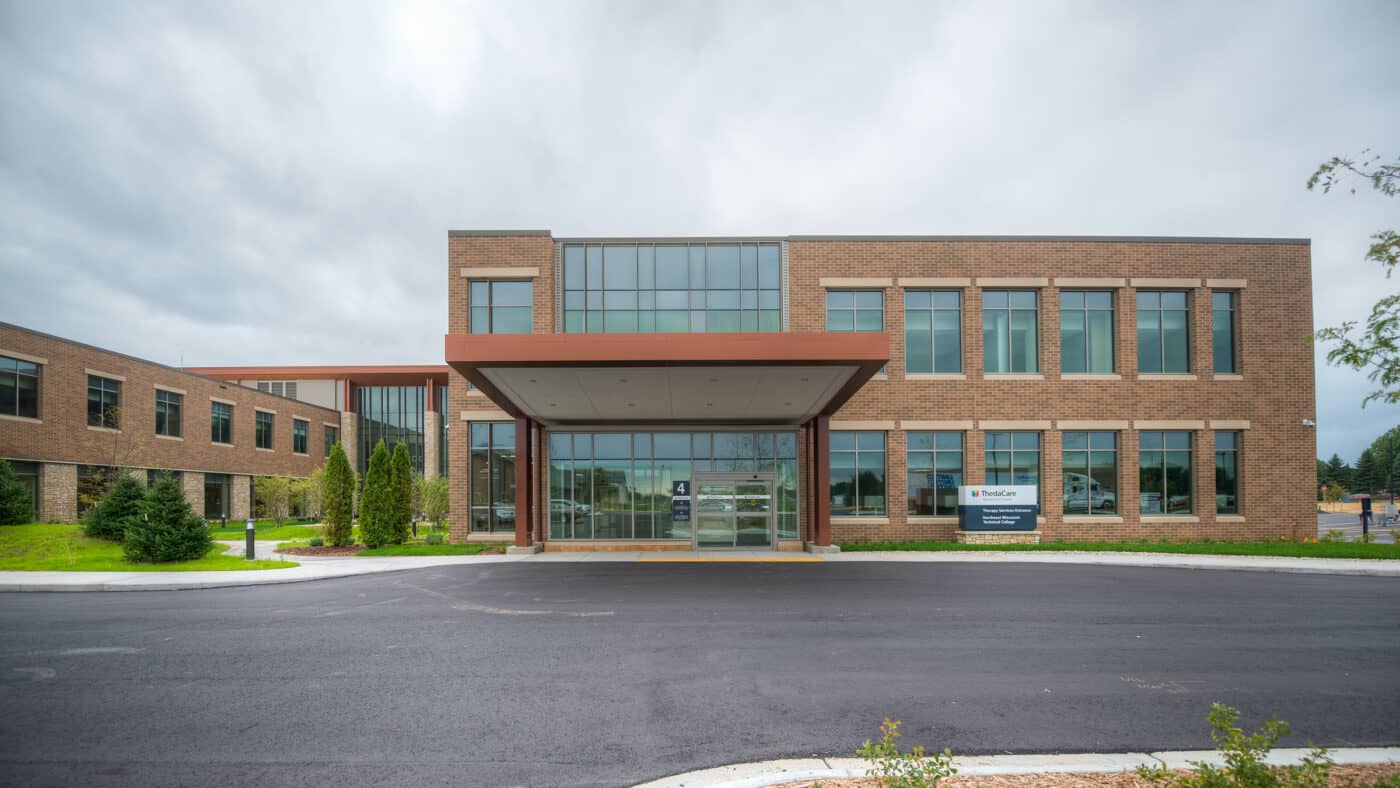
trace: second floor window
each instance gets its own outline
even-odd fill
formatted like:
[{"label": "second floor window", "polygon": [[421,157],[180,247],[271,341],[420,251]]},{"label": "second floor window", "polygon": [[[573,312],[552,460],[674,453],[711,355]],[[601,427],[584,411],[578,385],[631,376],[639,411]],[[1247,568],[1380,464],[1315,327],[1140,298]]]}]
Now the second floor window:
[{"label": "second floor window", "polygon": [[1236,293],[1229,291],[1212,293],[1212,323],[1213,369],[1215,373],[1235,374],[1239,371],[1236,333],[1237,329],[1236,314]]},{"label": "second floor window", "polygon": [[256,410],[255,415],[255,447],[261,449],[272,449],[274,432],[274,414]]},{"label": "second floor window", "polygon": [[87,423],[89,426],[119,429],[120,423],[120,381],[109,379],[94,375],[88,375]]},{"label": "second floor window", "polygon": [[182,402],[183,398],[180,394],[157,389],[155,395],[156,402],[155,423],[155,434],[170,437],[180,437],[182,433]]},{"label": "second floor window", "polygon": [[905,292],[905,372],[910,373],[961,373],[961,293],[957,291],[928,291],[910,290]]},{"label": "second floor window", "polygon": [[32,362],[0,356],[0,415],[16,416],[37,419],[39,415],[39,365]]},{"label": "second floor window", "polygon": [[232,405],[220,402],[211,402],[211,443],[232,444]]},{"label": "second floor window", "polygon": [[828,290],[827,295],[827,330],[833,332],[880,332],[884,329],[883,291],[877,290]]},{"label": "second floor window", "polygon": [[1189,373],[1190,365],[1187,294],[1183,291],[1137,291],[1138,372],[1149,374],[1178,374]]},{"label": "second floor window", "polygon": [[885,432],[831,431],[830,436],[830,512],[832,516],[886,516],[885,480]]},{"label": "second floor window", "polygon": [[1060,295],[1061,358],[1063,373],[1114,373],[1114,324],[1113,293],[1104,291],[1063,291]]},{"label": "second floor window", "polygon": [[471,282],[470,297],[470,333],[517,334],[533,332],[533,283],[529,281],[476,280]]},{"label": "second floor window", "polygon": [[292,449],[294,453],[301,454],[308,454],[308,422],[298,419],[293,419],[293,444]]},{"label": "second floor window", "polygon": [[1038,304],[1036,291],[1017,291],[989,290],[983,292],[984,360],[984,372],[992,374],[1038,372]]},{"label": "second floor window", "polygon": [[330,426],[324,426],[323,433],[324,456],[329,457],[333,447],[338,441],[338,428]]}]

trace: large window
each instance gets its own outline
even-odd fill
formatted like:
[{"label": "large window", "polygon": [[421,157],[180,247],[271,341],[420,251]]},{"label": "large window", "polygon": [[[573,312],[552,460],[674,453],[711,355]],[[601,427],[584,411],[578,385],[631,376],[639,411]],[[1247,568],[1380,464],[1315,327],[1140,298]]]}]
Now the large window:
[{"label": "large window", "polygon": [[877,431],[831,431],[830,436],[830,488],[831,516],[886,516],[886,490],[885,433]]},{"label": "large window", "polygon": [[106,494],[117,477],[118,469],[106,466],[84,465],[78,465],[77,470],[76,503],[77,513],[80,517],[93,507],[97,505]]},{"label": "large window", "polygon": [[293,452],[299,454],[308,454],[308,430],[309,426],[308,422],[300,419],[293,419],[293,425],[292,438],[293,442],[292,447]]},{"label": "large window", "polygon": [[1187,293],[1183,291],[1138,291],[1137,296],[1138,372],[1150,374],[1182,374],[1190,371]]},{"label": "large window", "polygon": [[826,295],[827,321],[827,332],[880,332],[884,329],[883,290],[828,290]]},{"label": "large window", "polygon": [[1216,513],[1221,514],[1236,514],[1240,513],[1239,488],[1239,467],[1240,433],[1235,431],[1217,431],[1215,435],[1215,497]]},{"label": "large window", "polygon": [[18,416],[28,418],[39,418],[39,365],[32,362],[0,356],[0,415]]},{"label": "large window", "polygon": [[691,539],[691,522],[671,520],[671,494],[674,482],[692,480],[694,472],[719,471],[774,472],[776,503],[776,527],[779,538],[798,538],[796,433],[746,432],[621,432],[613,433],[551,433],[549,439],[550,500],[549,505],[550,539]]},{"label": "large window", "polygon": [[990,485],[1037,485],[1037,500],[1040,500],[1040,434],[1036,432],[988,432],[984,434],[985,446],[985,484]]},{"label": "large window", "polygon": [[338,437],[338,428],[327,425],[323,425],[323,445],[324,457],[329,457],[333,446],[339,442]]},{"label": "large window", "polygon": [[180,437],[182,433],[182,395],[173,392],[157,389],[155,393],[155,434],[169,437]]},{"label": "large window", "polygon": [[428,392],[426,386],[414,386],[358,387],[356,414],[360,455],[357,460],[359,473],[367,472],[370,457],[377,442],[383,440],[391,452],[398,443],[406,444],[415,472],[422,474],[424,469],[425,438],[424,434]]},{"label": "large window", "polygon": [[1062,373],[1114,373],[1114,322],[1113,293],[1105,291],[1061,291],[1060,297],[1061,354]]},{"label": "large window", "polygon": [[26,461],[10,460],[9,463],[16,478],[30,492],[30,519],[37,520],[42,516],[38,509],[41,502],[39,480],[40,467],[39,463]]},{"label": "large window", "polygon": [[1117,432],[1063,432],[1062,437],[1063,496],[1063,512],[1067,515],[1115,515],[1119,510],[1116,498],[1118,490],[1118,460]]},{"label": "large window", "polygon": [[1036,290],[1018,291],[990,290],[983,292],[984,368],[985,373],[1038,373],[1038,304]]},{"label": "large window", "polygon": [[1140,513],[1147,515],[1174,514],[1188,514],[1192,512],[1191,432],[1183,431],[1143,432],[1139,434],[1140,478]]},{"label": "large window", "polygon": [[907,463],[908,514],[913,515],[957,515],[957,487],[963,483],[963,434],[959,432],[907,432]]},{"label": "large window", "polygon": [[232,444],[232,414],[233,406],[229,404],[220,402],[211,402],[211,443]]},{"label": "large window", "polygon": [[483,334],[514,334],[531,333],[533,329],[533,283],[529,281],[510,281],[476,280],[471,282],[470,297],[470,333]]},{"label": "large window", "polygon": [[488,532],[514,531],[515,525],[515,426],[513,422],[497,423],[474,423],[470,424],[471,500],[471,527],[473,531]]},{"label": "large window", "polygon": [[269,412],[255,411],[255,446],[259,449],[274,449],[274,414]]},{"label": "large window", "polygon": [[121,385],[119,381],[89,374],[88,381],[87,421],[88,426],[120,429],[120,393]]},{"label": "large window", "polygon": [[1213,369],[1215,373],[1235,373],[1239,372],[1237,340],[1237,318],[1236,293],[1231,291],[1222,291],[1212,293],[1212,319]]},{"label": "large window", "polygon": [[961,293],[956,291],[907,290],[904,295],[905,307],[905,373],[962,373],[961,323]]},{"label": "large window", "polygon": [[565,333],[628,332],[781,332],[781,247],[778,243],[632,244],[566,244],[562,249]]}]

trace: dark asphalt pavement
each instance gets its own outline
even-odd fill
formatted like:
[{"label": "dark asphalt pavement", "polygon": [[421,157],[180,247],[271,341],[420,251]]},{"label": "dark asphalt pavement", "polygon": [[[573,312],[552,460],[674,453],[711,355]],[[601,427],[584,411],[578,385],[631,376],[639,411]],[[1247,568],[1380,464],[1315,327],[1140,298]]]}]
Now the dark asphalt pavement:
[{"label": "dark asphalt pavement", "polygon": [[904,740],[963,753],[1142,750],[1209,746],[1205,715],[1215,699],[1239,706],[1250,724],[1275,712],[1305,739],[1338,746],[1396,744],[1400,736],[1400,584],[1384,578],[1106,567],[999,564],[681,564],[541,563],[462,566],[303,584],[203,591],[0,595],[0,784],[165,785],[621,785],[719,763],[811,754],[850,755],[887,715],[904,721]]}]

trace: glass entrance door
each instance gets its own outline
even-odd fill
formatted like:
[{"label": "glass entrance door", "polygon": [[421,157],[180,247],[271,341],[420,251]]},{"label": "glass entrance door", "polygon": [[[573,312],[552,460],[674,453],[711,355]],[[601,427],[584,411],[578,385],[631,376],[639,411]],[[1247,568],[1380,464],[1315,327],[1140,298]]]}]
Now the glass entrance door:
[{"label": "glass entrance door", "polygon": [[[695,545],[697,549],[716,548],[770,548],[774,545],[773,532],[773,480],[758,474],[696,474],[692,487],[694,495],[693,517],[695,525]],[[739,475],[746,478],[731,478]]]}]

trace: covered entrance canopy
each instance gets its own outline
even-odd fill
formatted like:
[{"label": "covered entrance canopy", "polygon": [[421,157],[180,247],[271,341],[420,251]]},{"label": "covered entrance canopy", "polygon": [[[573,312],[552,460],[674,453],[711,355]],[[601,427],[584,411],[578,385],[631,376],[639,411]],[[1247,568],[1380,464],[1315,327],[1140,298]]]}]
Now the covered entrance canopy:
[{"label": "covered entrance canopy", "polygon": [[[447,335],[445,343],[445,361],[516,421],[516,490],[535,490],[534,433],[540,428],[613,425],[632,427],[652,425],[789,425],[809,428],[812,444],[806,456],[815,490],[826,489],[827,465],[814,459],[827,456],[828,419],[889,361],[889,336],[883,333],[782,332],[766,333]],[[516,545],[527,548],[539,538],[542,517],[531,516],[529,495],[516,503]],[[808,492],[812,542],[829,543],[828,498]]]}]

